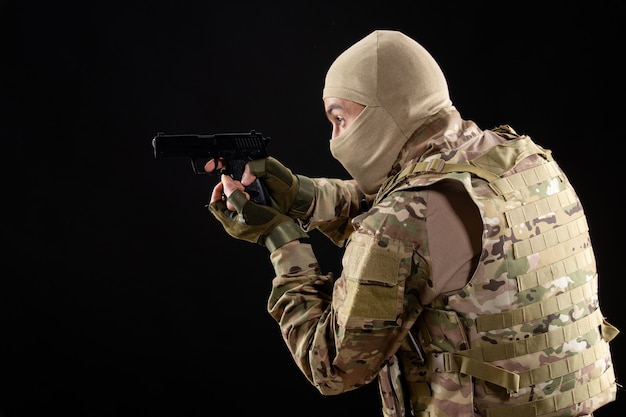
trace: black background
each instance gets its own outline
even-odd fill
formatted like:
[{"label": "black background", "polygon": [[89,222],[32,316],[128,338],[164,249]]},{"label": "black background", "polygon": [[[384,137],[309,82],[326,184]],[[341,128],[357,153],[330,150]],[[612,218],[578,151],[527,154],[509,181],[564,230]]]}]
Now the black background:
[{"label": "black background", "polygon": [[[581,195],[597,254],[602,310],[612,324],[626,329],[620,305],[624,233],[621,160],[624,136],[622,125],[622,15],[601,3],[533,2],[421,2],[341,3],[165,1],[0,1],[0,22],[3,171],[2,202],[3,269],[0,292],[0,381],[0,417],[57,415],[68,416],[174,416],[251,415],[269,412],[272,416],[380,416],[376,384],[340,396],[324,397],[311,387],[294,365],[265,306],[273,274],[265,248],[230,239],[204,207],[216,178],[194,174],[187,159],[154,160],[150,140],[157,133],[210,133],[258,131],[271,138],[269,152],[295,171],[310,176],[346,176],[327,148],[331,129],[323,114],[321,91],[326,70],[336,55],[375,29],[399,29],[422,43],[439,62],[448,78],[452,99],[462,115],[487,129],[506,122],[552,150]],[[340,250],[316,234],[312,235],[324,271],[338,271]],[[612,344],[618,377],[626,372],[623,334]],[[595,413],[598,417],[616,416],[623,399],[619,400]]]}]

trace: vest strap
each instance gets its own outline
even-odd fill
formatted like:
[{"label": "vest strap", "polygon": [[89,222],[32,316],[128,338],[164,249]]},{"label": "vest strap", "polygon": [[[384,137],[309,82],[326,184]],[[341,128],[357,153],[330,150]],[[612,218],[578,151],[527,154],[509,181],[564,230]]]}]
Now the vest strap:
[{"label": "vest strap", "polygon": [[[491,150],[473,160],[454,163],[448,163],[439,158],[419,162],[406,167],[396,174],[390,177],[381,185],[375,200],[377,202],[384,198],[388,192],[394,188],[407,177],[415,174],[469,172],[487,181],[490,185],[493,191],[499,195],[504,195],[511,192],[519,187],[519,180],[528,185],[537,183],[557,176],[562,180],[558,167],[551,155],[551,151],[538,146],[528,136],[520,136],[505,126],[503,130],[498,128],[493,131],[514,140],[496,146]],[[533,168],[504,178],[500,176],[505,172],[516,166],[522,159],[534,155],[539,155],[549,162]]]},{"label": "vest strap", "polygon": [[609,351],[609,346],[607,340],[601,340],[590,348],[563,359],[530,370],[514,373],[484,362],[449,352],[433,354],[431,364],[433,372],[457,372],[490,382],[506,389],[509,393],[516,392],[521,388],[548,381],[577,371],[596,362],[605,356]]},{"label": "vest strap", "polygon": [[505,388],[510,392],[516,392],[519,390],[520,382],[520,376],[514,372],[508,371],[502,368],[492,365],[488,363],[476,360],[469,357],[454,355],[455,360],[458,364],[458,368],[460,373],[473,376],[473,377],[484,380]]},{"label": "vest strap", "polygon": [[406,167],[396,174],[388,178],[381,186],[375,201],[380,201],[391,190],[395,188],[397,184],[404,180],[407,177],[417,174],[465,172],[469,172],[478,176],[489,182],[496,181],[499,177],[495,174],[485,169],[469,163],[447,163],[439,158],[426,161],[419,162]]},{"label": "vest strap", "polygon": [[475,165],[471,163],[447,163],[441,159],[432,159],[432,160],[420,162],[408,167],[407,172],[403,175],[399,174],[400,177],[410,175],[417,173],[442,173],[465,172],[469,172],[489,182],[499,179],[499,176],[488,170]]},{"label": "vest strap", "polygon": [[474,359],[466,356],[462,356],[457,353],[449,352],[432,353],[430,364],[432,372],[453,373],[460,373],[484,380],[505,388],[510,392],[514,392],[518,391],[520,382],[520,377],[515,373],[479,360]]}]

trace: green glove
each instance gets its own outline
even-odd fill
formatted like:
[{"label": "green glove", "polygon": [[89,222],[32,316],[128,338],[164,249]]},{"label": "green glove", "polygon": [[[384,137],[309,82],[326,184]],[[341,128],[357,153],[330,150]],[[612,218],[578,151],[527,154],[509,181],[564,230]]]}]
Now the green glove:
[{"label": "green glove", "polygon": [[314,183],[310,178],[300,175],[295,175],[277,160],[271,157],[254,160],[248,162],[251,172],[262,180],[270,195],[271,200],[270,205],[277,210],[293,218],[303,218],[307,213],[315,196],[315,187]]},{"label": "green glove", "polygon": [[235,238],[265,246],[271,252],[289,242],[301,238],[309,237],[300,226],[291,218],[271,207],[260,205],[248,200],[243,192],[236,189],[227,199],[236,208],[236,212],[228,210],[224,201],[220,200],[214,202],[209,205],[209,210],[223,226],[227,233]]}]

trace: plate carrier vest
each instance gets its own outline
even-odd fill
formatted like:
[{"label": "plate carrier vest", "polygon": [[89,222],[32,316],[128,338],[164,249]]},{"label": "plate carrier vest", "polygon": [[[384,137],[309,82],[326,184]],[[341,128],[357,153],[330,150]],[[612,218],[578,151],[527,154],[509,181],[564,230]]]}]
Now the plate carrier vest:
[{"label": "plate carrier vest", "polygon": [[397,401],[394,412],[385,409],[385,415],[423,417],[448,416],[461,417],[481,415],[487,417],[588,416],[601,406],[615,400],[617,386],[608,343],[620,332],[605,320],[599,308],[597,271],[587,222],[580,202],[564,173],[552,158],[551,152],[538,146],[527,136],[519,136],[509,126],[505,125],[483,134],[497,134],[509,140],[471,161],[442,160],[441,155],[411,165],[387,180],[377,198],[381,199],[395,191],[425,187],[443,179],[461,181],[480,211],[484,223],[482,252],[477,270],[468,284],[455,295],[440,296],[422,312],[399,350],[383,370],[379,379],[381,394],[393,392]]}]

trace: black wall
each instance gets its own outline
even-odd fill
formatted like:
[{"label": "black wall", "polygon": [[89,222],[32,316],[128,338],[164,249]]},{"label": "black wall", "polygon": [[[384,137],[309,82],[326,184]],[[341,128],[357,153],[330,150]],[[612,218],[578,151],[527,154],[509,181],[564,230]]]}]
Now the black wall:
[{"label": "black wall", "polygon": [[[222,415],[380,416],[375,384],[338,397],[321,397],[296,369],[265,306],[273,273],[265,249],[229,238],[204,207],[216,178],[193,174],[188,160],[154,160],[150,139],[157,133],[217,133],[256,130],[271,137],[270,152],[294,171],[311,176],[346,176],[327,148],[331,129],[322,111],[321,92],[326,69],[339,53],[375,29],[399,29],[422,43],[440,63],[447,76],[453,101],[463,116],[486,128],[506,123],[552,150],[582,197],[596,248],[604,315],[617,327],[626,329],[626,322],[620,309],[623,245],[622,175],[620,163],[623,146],[622,120],[621,19],[615,7],[552,2],[549,10],[529,2],[500,2],[502,9],[475,2],[385,2],[375,5],[322,2],[315,6],[294,2],[126,1],[0,1],[2,136],[3,270],[0,291],[0,381],[0,417],[44,416],[53,413],[65,416],[199,416]],[[312,236],[324,270],[339,271],[340,250],[316,235]],[[618,377],[626,372],[622,356],[626,338],[621,334],[613,346]],[[596,413],[597,417],[614,416],[625,400],[620,400]]]}]

